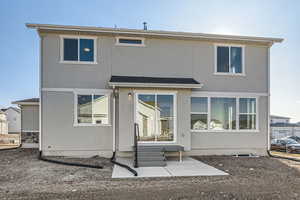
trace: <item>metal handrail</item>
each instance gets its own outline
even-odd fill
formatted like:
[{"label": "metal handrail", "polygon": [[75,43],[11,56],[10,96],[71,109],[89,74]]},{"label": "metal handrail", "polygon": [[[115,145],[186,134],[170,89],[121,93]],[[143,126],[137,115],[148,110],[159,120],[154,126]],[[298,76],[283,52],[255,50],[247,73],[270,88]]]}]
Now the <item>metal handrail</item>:
[{"label": "metal handrail", "polygon": [[134,123],[134,167],[137,168],[138,168],[138,145],[139,129],[139,125],[136,123]]}]

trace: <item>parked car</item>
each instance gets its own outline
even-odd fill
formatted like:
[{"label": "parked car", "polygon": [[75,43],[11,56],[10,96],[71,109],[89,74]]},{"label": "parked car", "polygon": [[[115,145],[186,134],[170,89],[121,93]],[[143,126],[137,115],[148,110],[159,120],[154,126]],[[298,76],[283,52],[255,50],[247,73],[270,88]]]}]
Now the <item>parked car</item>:
[{"label": "parked car", "polygon": [[300,142],[300,137],[298,136],[289,136],[285,138],[296,140],[294,141],[297,141],[299,144]]},{"label": "parked car", "polygon": [[271,141],[271,150],[280,151],[284,151],[288,153],[300,153],[300,143],[292,139],[288,138],[283,138],[281,139],[275,139]]}]

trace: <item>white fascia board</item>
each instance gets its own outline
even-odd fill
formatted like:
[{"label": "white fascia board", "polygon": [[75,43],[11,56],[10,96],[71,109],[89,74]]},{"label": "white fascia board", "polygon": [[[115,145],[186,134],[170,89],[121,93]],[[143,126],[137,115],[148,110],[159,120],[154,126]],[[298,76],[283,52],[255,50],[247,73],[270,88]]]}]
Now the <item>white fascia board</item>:
[{"label": "white fascia board", "polygon": [[34,24],[28,23],[25,25],[29,28],[40,30],[45,30],[68,31],[101,33],[120,34],[144,36],[153,36],[170,37],[183,38],[200,39],[223,40],[235,40],[239,41],[260,42],[269,43],[273,44],[275,42],[281,42],[284,40],[281,38],[264,37],[246,36],[229,35],[213,34],[196,33],[188,32],[167,31],[155,30],[140,30],[136,29],[116,28],[93,27],[83,26],[72,26],[62,25],[40,24]]},{"label": "white fascia board", "polygon": [[12,104],[23,105],[39,105],[39,102],[12,102]]}]

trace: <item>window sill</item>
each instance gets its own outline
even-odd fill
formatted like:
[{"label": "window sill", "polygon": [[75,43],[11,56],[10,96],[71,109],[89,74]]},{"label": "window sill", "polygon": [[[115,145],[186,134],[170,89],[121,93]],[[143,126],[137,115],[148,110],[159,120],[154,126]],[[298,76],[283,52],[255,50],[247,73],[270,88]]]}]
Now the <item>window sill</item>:
[{"label": "window sill", "polygon": [[254,130],[245,129],[241,129],[239,130],[190,130],[191,132],[200,133],[243,133],[241,134],[246,133],[257,133],[261,131],[256,129]]},{"label": "window sill", "polygon": [[95,61],[96,62],[92,62],[78,61],[61,61],[58,63],[63,64],[73,64],[88,65],[94,65],[99,64]]},{"label": "window sill", "polygon": [[110,124],[80,124],[76,123],[72,125],[75,127],[109,127],[112,125]]},{"label": "window sill", "polygon": [[214,75],[225,76],[246,76],[246,74],[244,73],[227,73],[215,72]]}]

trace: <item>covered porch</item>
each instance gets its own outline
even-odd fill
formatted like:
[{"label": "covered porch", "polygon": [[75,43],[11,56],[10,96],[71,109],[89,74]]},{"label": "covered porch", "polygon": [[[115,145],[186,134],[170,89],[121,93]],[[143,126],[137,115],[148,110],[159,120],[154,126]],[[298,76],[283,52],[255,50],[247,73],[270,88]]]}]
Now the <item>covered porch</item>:
[{"label": "covered porch", "polygon": [[[190,99],[192,88],[201,88],[202,84],[192,78],[149,77],[127,76],[112,76],[108,85],[114,89],[115,106],[117,110],[115,118],[117,122],[115,132],[115,149],[120,152],[132,152],[135,140],[140,148],[144,157],[153,158],[158,157],[159,153],[155,154],[155,152],[162,152],[164,146],[166,151],[176,147],[176,152],[181,155],[182,151],[189,151],[191,147],[190,128]],[[137,129],[137,136],[135,136],[135,129]],[[135,128],[134,124],[138,125]],[[163,160],[163,157],[158,158]],[[137,159],[141,159],[139,156]]]}]

